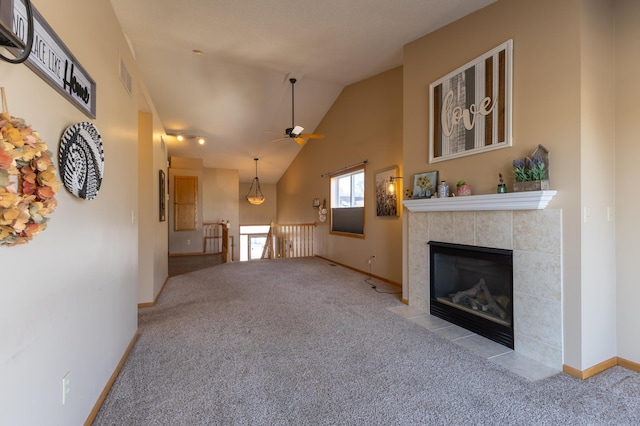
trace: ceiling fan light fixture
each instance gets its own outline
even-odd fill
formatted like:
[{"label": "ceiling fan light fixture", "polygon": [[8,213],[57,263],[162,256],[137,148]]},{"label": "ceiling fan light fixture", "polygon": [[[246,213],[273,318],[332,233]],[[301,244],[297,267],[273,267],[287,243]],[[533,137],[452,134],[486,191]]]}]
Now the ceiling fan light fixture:
[{"label": "ceiling fan light fixture", "polygon": [[258,158],[254,158],[256,165],[256,175],[252,182],[249,190],[246,196],[248,202],[253,205],[259,205],[261,204],[266,200],[260,186],[259,178],[258,177],[257,166]]},{"label": "ceiling fan light fixture", "polygon": [[199,137],[198,139],[198,143],[201,145],[204,145],[205,143],[205,139],[203,137]]},{"label": "ceiling fan light fixture", "polygon": [[295,125],[295,117],[294,119],[295,105],[294,101],[295,97],[294,92],[294,87],[297,80],[294,78],[288,79],[291,83],[291,94],[292,126],[285,129],[285,133],[283,136],[273,140],[273,142],[289,138],[294,139],[298,145],[303,146],[307,143],[305,139],[321,139],[325,136],[321,134],[303,134],[304,128],[300,126]]}]

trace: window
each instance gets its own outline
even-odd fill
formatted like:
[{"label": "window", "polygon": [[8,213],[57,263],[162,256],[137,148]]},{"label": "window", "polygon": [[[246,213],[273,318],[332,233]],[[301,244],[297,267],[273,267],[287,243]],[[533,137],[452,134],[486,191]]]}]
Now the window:
[{"label": "window", "polygon": [[364,206],[365,166],[361,165],[332,176],[331,181],[331,233],[343,234],[351,236],[364,237]]},{"label": "window", "polygon": [[332,179],[332,207],[337,208],[364,207],[364,171],[360,170],[349,174],[339,176]]}]

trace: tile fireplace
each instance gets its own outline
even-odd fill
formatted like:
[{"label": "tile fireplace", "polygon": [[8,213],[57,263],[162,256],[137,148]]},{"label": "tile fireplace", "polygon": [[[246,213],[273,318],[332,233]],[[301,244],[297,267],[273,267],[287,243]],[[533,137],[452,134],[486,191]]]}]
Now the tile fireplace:
[{"label": "tile fireplace", "polygon": [[[480,282],[481,276],[468,278],[469,288],[448,289],[442,294],[431,288],[432,261],[430,257],[430,242],[436,242],[466,246],[473,246],[510,251],[512,255],[513,285],[511,304],[504,312],[511,310],[512,346],[515,351],[555,369],[561,370],[563,363],[562,274],[562,211],[557,209],[546,209],[546,203],[529,202],[520,198],[535,197],[535,194],[512,193],[508,194],[470,196],[451,199],[409,200],[403,202],[408,211],[406,232],[407,236],[407,273],[403,285],[403,296],[410,306],[424,312],[431,312],[431,296],[443,298],[455,293],[467,291]],[[555,195],[555,191],[541,191],[541,197]],[[492,297],[495,292],[489,288]],[[490,279],[484,278],[486,285]]]}]

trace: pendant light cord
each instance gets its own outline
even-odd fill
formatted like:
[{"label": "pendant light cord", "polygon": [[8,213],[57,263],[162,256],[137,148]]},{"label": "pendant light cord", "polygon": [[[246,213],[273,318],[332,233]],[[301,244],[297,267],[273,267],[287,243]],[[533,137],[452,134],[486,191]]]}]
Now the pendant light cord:
[{"label": "pendant light cord", "polygon": [[263,197],[264,197],[261,190],[258,175],[257,168],[258,158],[254,158],[255,164],[256,174],[254,179],[255,185],[255,197],[258,198],[258,191],[260,191],[260,196]]},{"label": "pendant light cord", "polygon": [[294,90],[295,84],[297,80],[295,78],[291,78],[290,81],[292,85],[292,124],[291,128],[293,129],[295,126],[294,113],[295,109],[294,102]]}]

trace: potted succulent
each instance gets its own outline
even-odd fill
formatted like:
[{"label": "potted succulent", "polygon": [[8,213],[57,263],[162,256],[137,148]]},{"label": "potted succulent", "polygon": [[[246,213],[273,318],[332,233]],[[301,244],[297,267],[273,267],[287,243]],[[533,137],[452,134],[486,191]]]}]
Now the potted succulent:
[{"label": "potted succulent", "polygon": [[467,184],[465,180],[459,180],[457,183],[457,195],[460,196],[466,196],[471,195],[471,186]]},{"label": "potted succulent", "polygon": [[528,191],[545,190],[550,188],[548,177],[548,151],[540,144],[537,149],[532,153],[531,157],[525,157],[525,160],[517,159],[513,161],[514,173],[514,191]]}]

